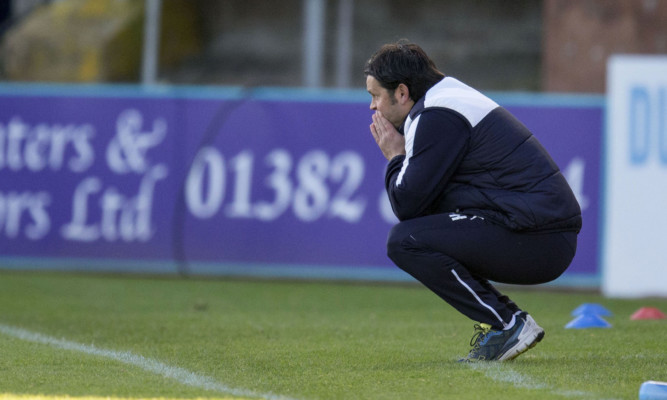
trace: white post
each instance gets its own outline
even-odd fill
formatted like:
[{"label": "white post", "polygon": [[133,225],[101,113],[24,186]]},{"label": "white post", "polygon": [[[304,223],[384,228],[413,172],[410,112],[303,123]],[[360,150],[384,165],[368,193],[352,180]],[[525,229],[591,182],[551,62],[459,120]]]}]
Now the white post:
[{"label": "white post", "polygon": [[326,0],[303,0],[303,24],[304,28],[303,65],[303,85],[309,87],[321,87],[322,83],[324,48],[324,32],[325,20]]},{"label": "white post", "polygon": [[152,85],[156,83],[157,79],[158,62],[159,58],[160,30],[160,25],[162,0],[145,0],[145,7],[144,34],[143,43],[142,66],[141,81],[143,85]]},{"label": "white post", "polygon": [[339,0],[338,9],[337,40],[336,63],[336,70],[335,74],[336,80],[336,86],[340,88],[345,88],[351,86],[351,69],[353,49],[352,39],[353,31],[353,22],[354,0]]}]

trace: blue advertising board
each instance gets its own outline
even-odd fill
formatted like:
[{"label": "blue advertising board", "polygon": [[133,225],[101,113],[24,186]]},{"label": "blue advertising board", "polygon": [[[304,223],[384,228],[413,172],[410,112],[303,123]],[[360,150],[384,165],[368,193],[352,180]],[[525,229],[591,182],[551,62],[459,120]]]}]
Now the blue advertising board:
[{"label": "blue advertising board", "polygon": [[[311,277],[390,280],[410,278],[392,265],[385,252],[386,235],[395,221],[382,186],[386,162],[368,131],[372,113],[363,91],[336,91],[244,90],[165,88],[149,93],[138,88],[112,89],[48,88],[21,85],[0,87],[0,268],[40,268]],[[545,101],[545,96],[523,95],[518,98],[500,95],[496,100],[518,116],[538,137],[565,173],[585,212],[577,257],[565,276],[597,277],[597,250],[598,188],[603,101]]]}]

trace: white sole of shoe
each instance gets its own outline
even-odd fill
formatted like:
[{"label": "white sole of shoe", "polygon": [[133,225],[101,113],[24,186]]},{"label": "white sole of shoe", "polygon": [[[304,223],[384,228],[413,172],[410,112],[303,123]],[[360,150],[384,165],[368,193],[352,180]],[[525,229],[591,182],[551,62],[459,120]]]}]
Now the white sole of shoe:
[{"label": "white sole of shoe", "polygon": [[518,342],[510,349],[497,359],[499,361],[507,361],[512,360],[531,348],[535,347],[536,344],[542,340],[545,334],[544,330],[538,325],[530,315],[527,315],[524,327],[523,328],[518,337]]}]

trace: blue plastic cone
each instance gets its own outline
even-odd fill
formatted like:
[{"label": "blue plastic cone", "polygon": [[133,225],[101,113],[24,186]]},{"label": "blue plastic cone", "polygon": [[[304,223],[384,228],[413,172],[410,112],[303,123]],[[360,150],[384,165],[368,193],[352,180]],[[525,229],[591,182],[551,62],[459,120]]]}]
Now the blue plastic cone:
[{"label": "blue plastic cone", "polygon": [[564,328],[571,329],[575,329],[598,328],[610,328],[612,324],[610,324],[601,317],[597,315],[584,314],[579,316],[567,324]]},{"label": "blue plastic cone", "polygon": [[649,381],[645,381],[641,386],[639,392],[639,400],[667,400],[667,382]]},{"label": "blue plastic cone", "polygon": [[587,315],[608,316],[612,316],[611,312],[601,305],[596,303],[584,303],[572,311],[571,315],[574,316]]}]

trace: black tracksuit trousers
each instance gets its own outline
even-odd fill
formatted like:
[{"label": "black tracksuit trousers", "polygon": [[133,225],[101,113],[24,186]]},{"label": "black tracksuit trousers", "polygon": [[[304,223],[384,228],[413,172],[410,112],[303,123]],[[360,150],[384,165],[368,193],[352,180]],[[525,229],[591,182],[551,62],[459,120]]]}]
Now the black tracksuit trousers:
[{"label": "black tracksuit trousers", "polygon": [[515,232],[476,216],[452,213],[432,215],[403,221],[393,227],[388,236],[388,255],[395,263],[460,312],[473,320],[489,324],[495,329],[502,329],[511,323],[514,314],[520,311],[519,307],[506,296],[502,295],[489,281],[513,284],[539,284],[554,280],[566,270],[575,254],[577,237],[575,232],[528,233]]}]

